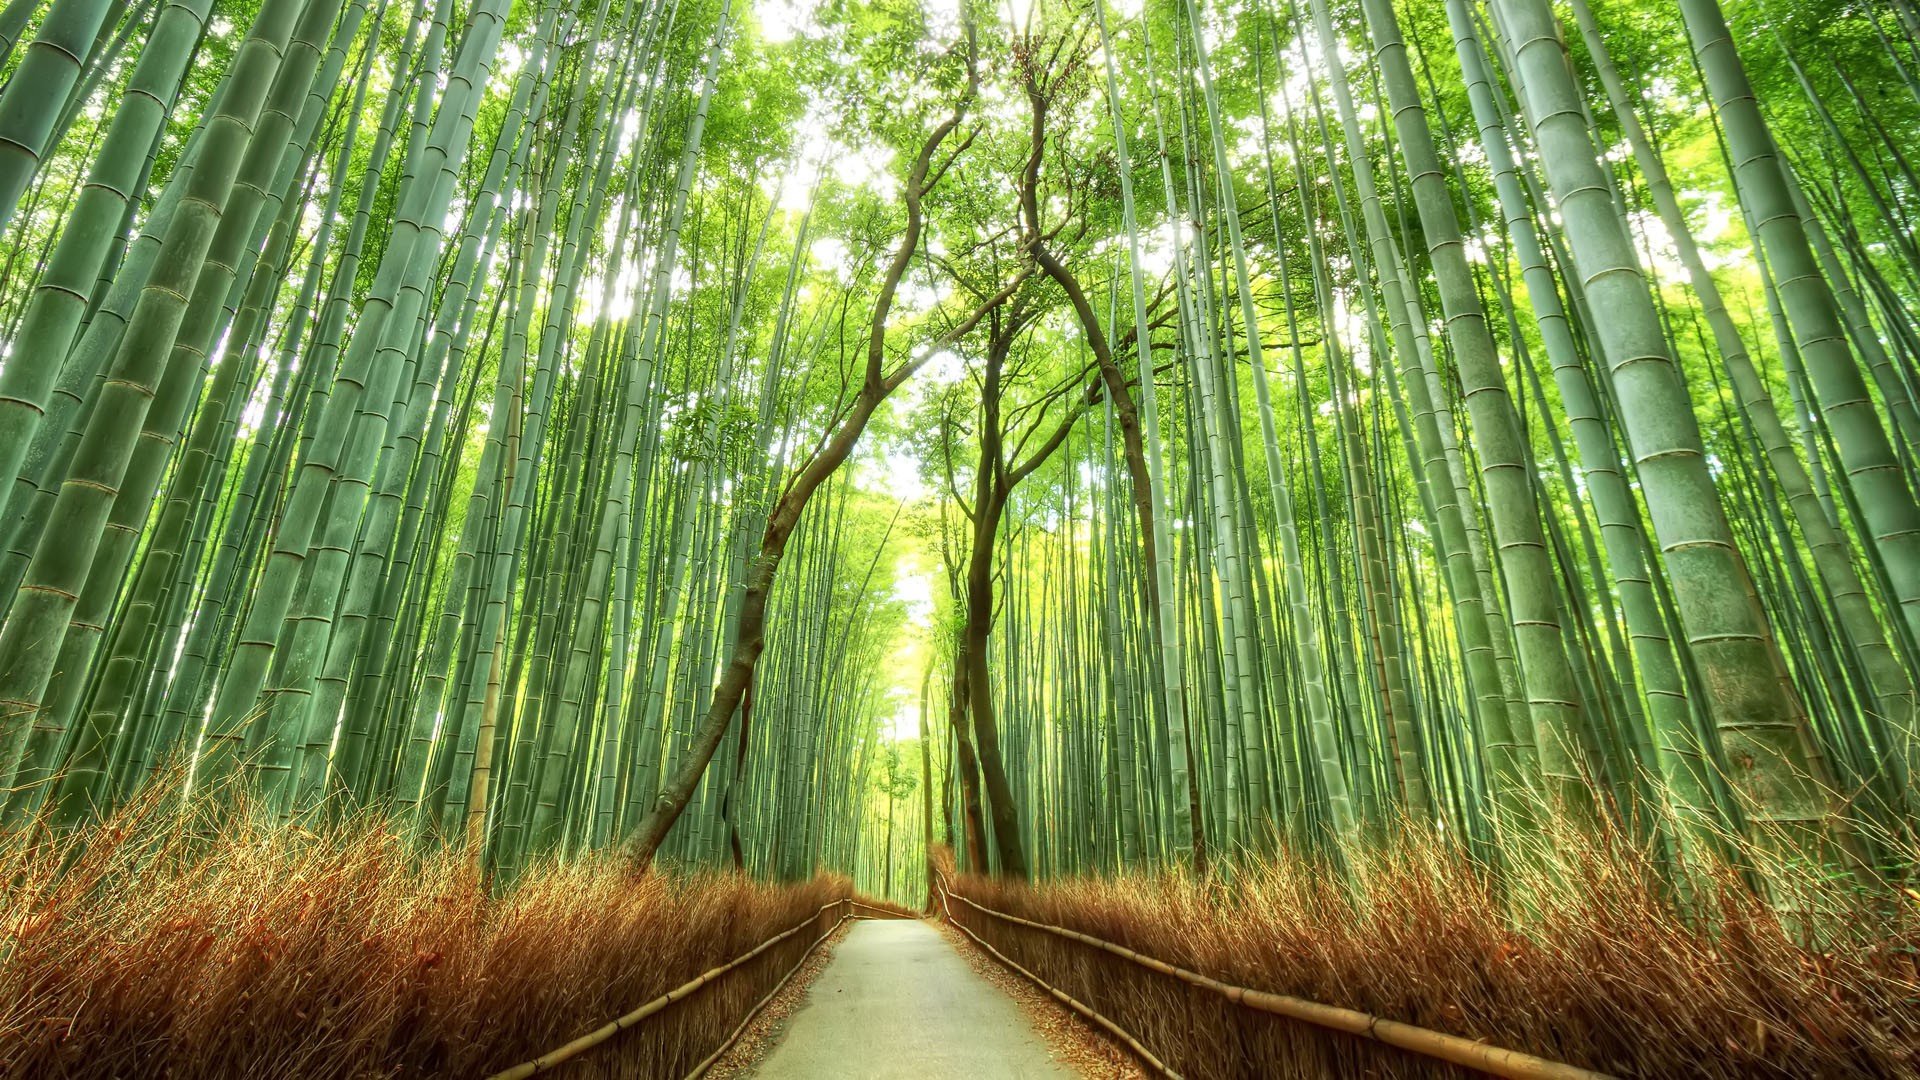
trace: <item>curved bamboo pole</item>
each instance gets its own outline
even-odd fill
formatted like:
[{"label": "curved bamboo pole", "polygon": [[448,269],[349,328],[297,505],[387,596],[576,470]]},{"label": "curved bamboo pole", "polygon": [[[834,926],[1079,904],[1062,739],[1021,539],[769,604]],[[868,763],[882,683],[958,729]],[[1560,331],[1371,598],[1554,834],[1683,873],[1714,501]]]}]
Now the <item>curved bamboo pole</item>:
[{"label": "curved bamboo pole", "polygon": [[[750,951],[719,967],[710,969],[609,1023],[538,1057],[491,1075],[486,1080],[519,1080],[546,1072],[607,1040],[673,1004],[688,997],[716,979],[804,929],[830,908],[857,904],[850,898],[841,898],[822,905],[807,919],[763,942]],[[843,915],[841,922],[861,916]]]},{"label": "curved bamboo pole", "polygon": [[[1036,974],[1006,956],[954,919],[946,898],[953,895],[950,890],[942,888],[942,906],[946,913],[948,922],[1005,966],[1020,974],[1075,1011],[1123,1041],[1137,1056],[1170,1080],[1182,1080],[1181,1075],[1170,1068],[1136,1038],[1113,1021],[1049,983]],[[971,904],[963,897],[955,897]]]},{"label": "curved bamboo pole", "polygon": [[[847,914],[817,938],[772,989],[751,1007],[724,1041],[686,1075],[685,1080],[699,1080],[724,1055],[734,1046],[747,1028],[760,1013],[788,984],[818,948],[841,929],[848,921],[867,917]],[[863,907],[868,905],[851,904]]]},{"label": "curved bamboo pole", "polygon": [[1235,1004],[1340,1031],[1509,1080],[1611,1080],[1609,1075],[1350,1009],[1225,983],[1090,935],[996,911],[945,888],[943,893],[995,918],[1053,934],[1103,950],[1153,971],[1217,993]]}]

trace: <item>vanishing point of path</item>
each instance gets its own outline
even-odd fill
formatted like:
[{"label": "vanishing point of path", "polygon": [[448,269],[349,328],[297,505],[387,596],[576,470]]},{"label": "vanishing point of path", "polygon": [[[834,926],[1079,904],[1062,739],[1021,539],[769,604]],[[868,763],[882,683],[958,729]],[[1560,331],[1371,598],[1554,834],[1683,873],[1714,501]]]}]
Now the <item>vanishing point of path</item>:
[{"label": "vanishing point of path", "polygon": [[1033,1027],[1022,1007],[976,972],[937,931],[920,920],[878,920],[854,925],[754,1075],[765,1080],[998,1080],[1075,1077],[1077,1072],[1052,1057],[1047,1043]]}]

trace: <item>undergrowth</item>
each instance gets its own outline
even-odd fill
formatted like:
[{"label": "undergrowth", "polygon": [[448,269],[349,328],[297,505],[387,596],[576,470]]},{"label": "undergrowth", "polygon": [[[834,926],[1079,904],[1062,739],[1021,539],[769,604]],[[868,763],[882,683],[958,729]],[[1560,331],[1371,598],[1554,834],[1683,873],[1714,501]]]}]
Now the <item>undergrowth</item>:
[{"label": "undergrowth", "polygon": [[[148,803],[56,843],[23,831],[0,841],[0,1077],[480,1077],[551,1050],[734,958],[852,892],[848,879],[824,876],[786,887],[715,872],[639,874],[613,859],[539,863],[509,885],[483,882],[458,850],[426,852],[371,815],[317,830],[272,826],[249,814],[219,816]],[[778,946],[567,1066],[576,1076],[680,1077],[711,1051],[841,912],[836,907]]]},{"label": "undergrowth", "polygon": [[[1796,887],[1820,890],[1818,926],[1784,915],[1730,870],[1702,871],[1686,918],[1649,858],[1617,844],[1562,835],[1533,862],[1511,866],[1497,879],[1440,838],[1408,830],[1387,844],[1353,845],[1340,860],[1284,854],[1251,860],[1208,882],[1171,874],[1081,879],[1029,886],[978,876],[958,878],[952,890],[995,909],[1085,933],[1229,983],[1353,1009],[1620,1076],[1648,1078],[1887,1077],[1920,1076],[1920,895],[1840,881]],[[1257,1012],[1082,943],[988,917],[953,900],[952,915],[1010,957],[1113,1020],[1186,1077],[1465,1077],[1458,1068],[1348,1035]]]}]

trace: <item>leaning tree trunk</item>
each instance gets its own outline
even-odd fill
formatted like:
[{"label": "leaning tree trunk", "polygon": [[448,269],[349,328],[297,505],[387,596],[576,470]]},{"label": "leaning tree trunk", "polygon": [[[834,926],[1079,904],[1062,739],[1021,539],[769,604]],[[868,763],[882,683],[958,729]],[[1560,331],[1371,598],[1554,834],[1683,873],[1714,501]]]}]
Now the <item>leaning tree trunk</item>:
[{"label": "leaning tree trunk", "polygon": [[968,27],[969,81],[952,113],[930,133],[910,167],[903,189],[907,225],[881,283],[870,321],[864,378],[852,402],[829,438],[797,471],[769,515],[759,548],[747,571],[734,642],[728,660],[683,758],[627,841],[626,852],[637,864],[648,865],[691,799],[713,755],[731,724],[766,643],[767,607],[779,566],[809,500],[846,460],[880,404],[946,344],[961,338],[991,310],[1000,306],[1025,278],[1020,274],[985,303],[889,373],[884,370],[888,319],[897,290],[920,246],[924,227],[922,198],[969,142],[965,140],[936,171],[934,156],[962,122],[977,90],[977,73],[973,70],[972,27]]}]

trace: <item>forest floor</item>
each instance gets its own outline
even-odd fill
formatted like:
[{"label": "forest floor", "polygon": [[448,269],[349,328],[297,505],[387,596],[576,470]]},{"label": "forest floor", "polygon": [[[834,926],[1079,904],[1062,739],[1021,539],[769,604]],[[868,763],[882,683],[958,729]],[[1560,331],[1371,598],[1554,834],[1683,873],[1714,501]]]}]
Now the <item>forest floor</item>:
[{"label": "forest floor", "polygon": [[975,970],[933,926],[918,920],[861,921],[848,933],[753,1073],[764,1080],[815,1080],[820,1077],[853,1080],[982,1080],[986,1078],[1066,1078],[1086,1075],[1076,1065],[1078,1047],[1044,1033],[1028,1010]]}]

